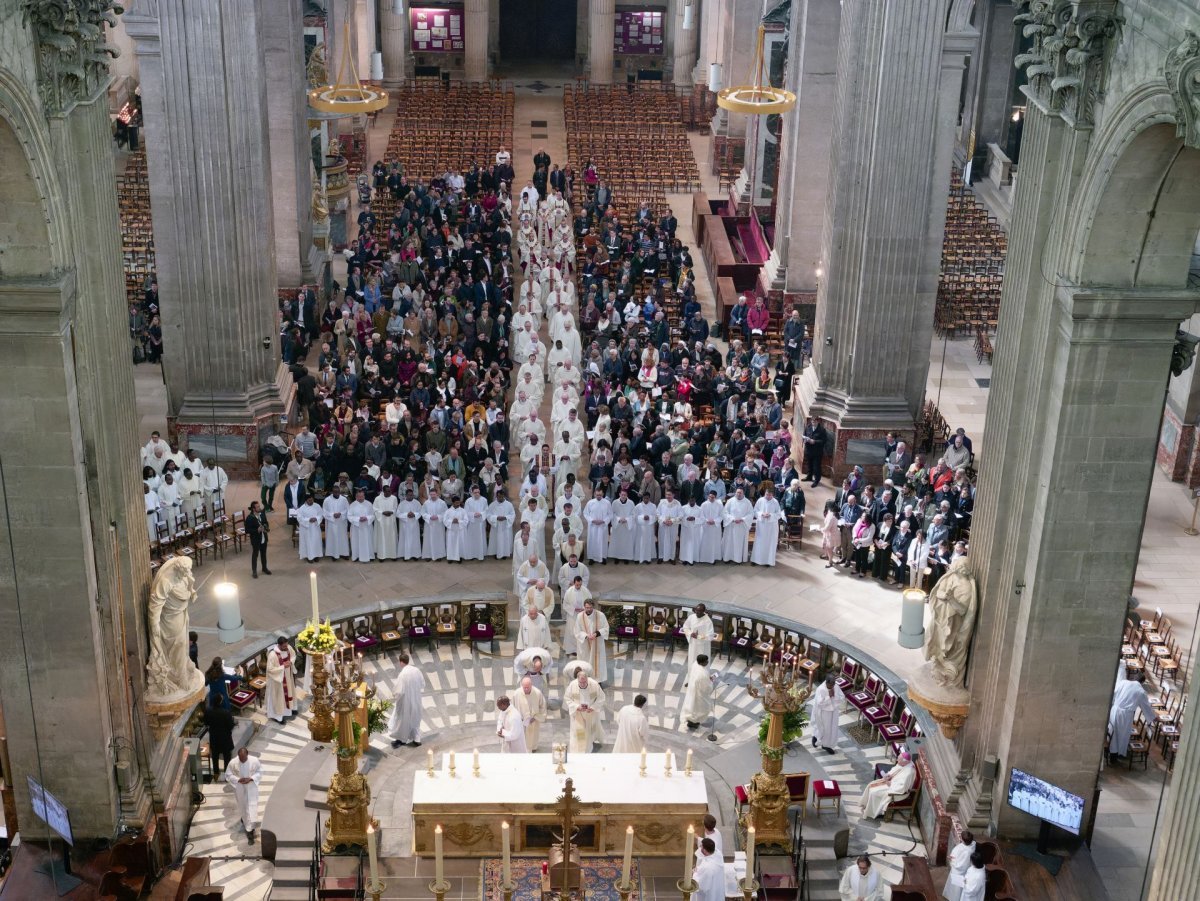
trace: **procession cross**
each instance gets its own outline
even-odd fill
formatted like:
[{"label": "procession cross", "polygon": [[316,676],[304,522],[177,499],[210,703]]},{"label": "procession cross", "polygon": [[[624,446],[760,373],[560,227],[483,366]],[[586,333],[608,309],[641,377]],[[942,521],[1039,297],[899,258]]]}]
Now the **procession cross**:
[{"label": "procession cross", "polygon": [[576,833],[575,818],[582,808],[598,809],[602,806],[601,802],[581,802],[574,792],[573,779],[566,778],[563,793],[557,800],[556,810],[562,824],[562,835],[554,837],[561,841],[563,850],[562,858],[558,865],[550,867],[550,890],[555,891],[556,874],[561,873],[558,888],[562,898],[570,898],[572,876],[578,877],[580,871],[571,862],[572,841]]}]

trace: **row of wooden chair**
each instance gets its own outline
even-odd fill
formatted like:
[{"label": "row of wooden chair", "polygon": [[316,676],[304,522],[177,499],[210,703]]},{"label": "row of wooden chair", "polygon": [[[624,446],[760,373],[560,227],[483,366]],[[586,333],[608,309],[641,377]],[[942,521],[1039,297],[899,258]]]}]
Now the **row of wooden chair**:
[{"label": "row of wooden chair", "polygon": [[1182,721],[1186,711],[1187,699],[1179,687],[1186,678],[1185,669],[1177,639],[1173,634],[1173,625],[1159,607],[1151,619],[1126,624],[1121,651],[1121,659],[1127,676],[1145,674],[1148,698],[1154,711],[1153,720],[1146,721],[1140,710],[1136,715],[1127,760],[1130,768],[1139,761],[1146,768],[1152,748],[1157,745],[1169,768],[1173,766],[1179,743]]},{"label": "row of wooden chair", "polygon": [[155,252],[146,155],[144,150],[130,154],[124,172],[116,178],[122,244],[123,267],[127,300],[132,303],[140,303],[146,286],[155,274]]},{"label": "row of wooden chair", "polygon": [[407,178],[427,180],[448,171],[465,171],[475,164],[491,165],[499,148],[512,146],[515,95],[511,84],[498,82],[478,83],[456,82],[448,87],[441,81],[427,81],[418,79],[407,82],[394,92],[398,101],[398,111],[384,157],[385,161],[397,160],[403,163]]},{"label": "row of wooden chair", "polygon": [[211,519],[203,509],[197,511],[190,517],[184,512],[173,514],[171,522],[158,522],[157,527],[157,537],[150,542],[151,570],[156,571],[164,562],[177,556],[191,558],[196,566],[202,566],[206,555],[214,558],[218,553],[223,560],[226,548],[232,546],[236,552],[240,552],[246,537],[244,512],[235,510],[230,516],[226,513],[224,500],[213,500],[213,514]]},{"label": "row of wooden chair", "polygon": [[952,172],[945,224],[941,268],[935,311],[935,327],[939,333],[954,336],[962,334],[975,335],[981,330],[993,334],[997,328],[1007,242],[1005,233],[962,180],[961,172],[956,169]]}]

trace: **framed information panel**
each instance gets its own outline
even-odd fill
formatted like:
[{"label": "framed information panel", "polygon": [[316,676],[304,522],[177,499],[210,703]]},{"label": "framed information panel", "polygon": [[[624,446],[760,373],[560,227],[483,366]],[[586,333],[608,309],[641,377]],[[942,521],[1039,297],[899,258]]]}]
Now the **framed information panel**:
[{"label": "framed information panel", "polygon": [[459,52],[465,50],[464,12],[461,6],[434,7],[414,6],[409,9],[410,22],[411,50],[418,53]]},{"label": "framed information panel", "polygon": [[661,8],[637,10],[621,9],[615,13],[614,40],[614,52],[618,54],[635,55],[661,55],[663,51],[663,26],[664,12]]}]

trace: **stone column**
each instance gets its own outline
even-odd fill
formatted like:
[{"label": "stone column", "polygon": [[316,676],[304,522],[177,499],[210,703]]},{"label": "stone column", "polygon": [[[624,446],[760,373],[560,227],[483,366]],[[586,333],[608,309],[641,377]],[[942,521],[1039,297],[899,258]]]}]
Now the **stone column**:
[{"label": "stone column", "polygon": [[285,4],[263,19],[263,35],[268,83],[267,93],[271,172],[275,183],[271,195],[275,226],[275,256],[278,282],[282,286],[293,287],[314,281],[320,264],[320,253],[313,244],[311,204],[312,184],[311,147],[308,130],[302,17],[300,4]]},{"label": "stone column", "polygon": [[[1156,843],[1157,854],[1148,897],[1149,901],[1172,901],[1176,899],[1200,897],[1200,870],[1195,865],[1200,856],[1200,743],[1200,718],[1195,715],[1200,698],[1200,680],[1192,679],[1188,702],[1188,715],[1183,717],[1180,739],[1180,749],[1174,767],[1161,833]],[[1197,646],[1194,642],[1190,659],[1194,660]]]},{"label": "stone column", "polygon": [[384,74],[384,86],[390,88],[398,87],[408,76],[411,70],[412,61],[408,28],[407,9],[403,15],[394,14],[391,0],[385,0],[381,18],[381,34]]},{"label": "stone column", "polygon": [[610,84],[613,80],[615,18],[615,0],[589,0],[589,29],[588,42],[589,64],[589,81],[599,84]]},{"label": "stone column", "polygon": [[283,411],[289,377],[279,362],[274,225],[263,34],[266,10],[258,4],[234,8],[218,0],[160,0],[156,10],[125,20],[139,46],[150,188],[163,316],[164,360],[170,426],[203,457],[216,456],[231,474],[250,475],[256,468],[258,447]]},{"label": "stone column", "polygon": [[[848,465],[848,441],[855,439],[881,440],[888,430],[910,435],[924,395],[941,248],[958,82],[946,83],[943,40],[948,0],[905,0],[884,4],[863,0],[844,0],[841,15],[832,146],[840,149],[834,161],[825,213],[820,264],[826,273],[819,287],[814,363],[801,379],[798,410],[817,413],[837,435],[831,465],[836,478]],[[910,91],[936,101],[912,107]]]},{"label": "stone column", "polygon": [[370,61],[372,53],[376,51],[376,10],[378,0],[354,0],[355,6],[353,28],[356,32],[357,44],[356,66],[359,80],[370,80]]},{"label": "stone column", "polygon": [[475,82],[487,80],[489,76],[489,57],[488,52],[489,30],[489,0],[466,0],[464,9],[465,71],[466,80]]},{"label": "stone column", "polygon": [[[675,0],[675,15],[673,21],[673,47],[674,51],[673,78],[677,86],[688,87],[692,85],[692,71],[696,64],[699,27],[699,12],[700,0]],[[692,5],[690,28],[684,29],[685,9]]]},{"label": "stone column", "polygon": [[785,116],[777,187],[774,247],[759,284],[764,291],[815,292],[816,286],[815,271],[820,258],[824,203],[828,187],[832,150],[825,124],[831,120],[836,99],[836,64],[841,6],[838,0],[802,0],[793,7],[789,38],[789,53],[784,86],[797,95],[797,106]]}]

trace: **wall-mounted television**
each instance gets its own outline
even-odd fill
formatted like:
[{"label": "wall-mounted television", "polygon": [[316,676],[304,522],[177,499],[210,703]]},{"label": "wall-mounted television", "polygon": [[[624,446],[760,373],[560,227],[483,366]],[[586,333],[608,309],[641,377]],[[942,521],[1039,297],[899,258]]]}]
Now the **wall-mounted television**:
[{"label": "wall-mounted television", "polygon": [[1083,798],[1014,767],[1011,771],[1007,800],[1010,805],[1057,827],[1078,835],[1081,828],[1085,802]]}]

